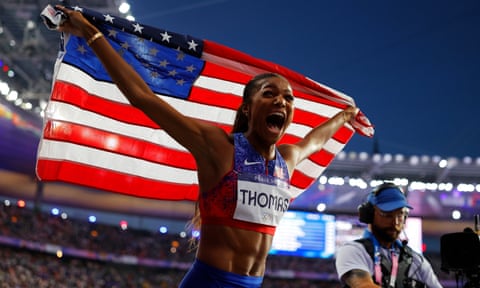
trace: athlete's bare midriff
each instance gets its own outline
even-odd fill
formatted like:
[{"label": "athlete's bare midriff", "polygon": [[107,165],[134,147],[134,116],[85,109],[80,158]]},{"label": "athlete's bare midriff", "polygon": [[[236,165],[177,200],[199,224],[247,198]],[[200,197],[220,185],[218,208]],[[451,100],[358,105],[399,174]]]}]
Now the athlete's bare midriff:
[{"label": "athlete's bare midriff", "polygon": [[273,237],[272,235],[225,226],[215,225],[202,225],[201,230],[201,237],[197,257],[200,261],[222,270],[235,273],[240,275],[255,276],[263,276],[265,271],[266,258],[271,247]]}]

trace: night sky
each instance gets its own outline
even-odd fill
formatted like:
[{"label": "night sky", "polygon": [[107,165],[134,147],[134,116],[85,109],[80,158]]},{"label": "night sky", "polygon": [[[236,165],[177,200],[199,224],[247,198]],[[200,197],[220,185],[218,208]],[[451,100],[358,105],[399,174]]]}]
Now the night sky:
[{"label": "night sky", "polygon": [[376,136],[372,139],[355,134],[344,151],[374,152],[410,155],[424,155],[461,158],[465,156],[480,157],[480,135],[478,109],[480,102],[480,1],[474,0],[458,1],[447,0],[403,1],[363,1],[351,0],[329,1],[309,1],[213,0],[209,1],[189,0],[131,0],[132,13],[138,22],[220,43],[262,59],[269,60],[292,69],[351,96],[376,127]]}]

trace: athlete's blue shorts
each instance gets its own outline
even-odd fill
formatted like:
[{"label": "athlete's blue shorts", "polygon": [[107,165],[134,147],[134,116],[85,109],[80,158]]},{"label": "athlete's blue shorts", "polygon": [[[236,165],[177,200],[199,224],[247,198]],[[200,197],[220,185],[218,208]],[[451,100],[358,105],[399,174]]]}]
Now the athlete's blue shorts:
[{"label": "athlete's blue shorts", "polygon": [[224,271],[197,260],[195,260],[193,264],[181,282],[179,288],[188,288],[192,287],[197,288],[199,287],[206,288],[260,288],[262,284],[263,280],[262,276],[257,277],[253,276],[246,276]]}]

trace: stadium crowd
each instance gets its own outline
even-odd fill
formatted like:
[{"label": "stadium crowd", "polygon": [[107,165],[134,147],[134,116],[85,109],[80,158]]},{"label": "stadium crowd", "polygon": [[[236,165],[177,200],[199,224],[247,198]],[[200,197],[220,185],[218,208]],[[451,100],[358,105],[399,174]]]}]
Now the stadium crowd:
[{"label": "stadium crowd", "polygon": [[[103,287],[138,287],[143,288],[158,287],[162,288],[176,287],[193,260],[195,251],[190,250],[189,238],[174,234],[165,234],[145,230],[123,229],[119,226],[88,222],[69,218],[64,219],[59,216],[26,208],[2,205],[0,211],[0,287]],[[304,258],[288,256],[270,255],[267,264],[267,271],[263,287],[287,288],[340,287],[335,271],[333,259]],[[440,271],[440,255],[429,255],[440,278],[449,279],[448,275]]]}]

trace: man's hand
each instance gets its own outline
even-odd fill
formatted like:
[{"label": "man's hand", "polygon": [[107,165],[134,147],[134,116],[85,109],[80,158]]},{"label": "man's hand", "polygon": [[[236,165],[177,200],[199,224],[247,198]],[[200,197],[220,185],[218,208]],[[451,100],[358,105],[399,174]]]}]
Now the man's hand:
[{"label": "man's hand", "polygon": [[356,269],[349,271],[343,275],[342,274],[341,280],[349,286],[349,287],[354,288],[380,288],[382,287],[374,283],[371,276],[367,271]]}]

